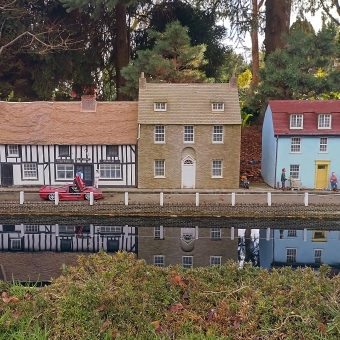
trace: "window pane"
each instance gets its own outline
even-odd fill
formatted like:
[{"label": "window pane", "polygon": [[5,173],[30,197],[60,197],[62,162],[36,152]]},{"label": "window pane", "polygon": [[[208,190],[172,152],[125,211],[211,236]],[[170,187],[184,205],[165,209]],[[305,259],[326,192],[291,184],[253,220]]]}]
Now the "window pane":
[{"label": "window pane", "polygon": [[331,115],[327,114],[321,114],[323,115],[319,115],[318,122],[318,127],[321,128],[330,128],[331,126]]},{"label": "window pane", "polygon": [[291,115],[290,123],[290,127],[293,128],[302,128],[302,126],[303,116],[299,114],[297,115]]},{"label": "window pane", "polygon": [[213,265],[220,266],[221,264],[221,256],[210,256],[210,266],[215,266]]},{"label": "window pane", "polygon": [[106,156],[109,157],[114,157],[118,156],[118,145],[107,145],[106,148]]},{"label": "window pane", "polygon": [[298,165],[290,165],[290,177],[295,178],[293,179],[298,179],[300,178],[299,171],[300,166]]},{"label": "window pane", "polygon": [[99,168],[100,176],[101,179],[121,179],[121,165],[119,164],[100,164]]},{"label": "window pane", "polygon": [[155,103],[154,104],[154,110],[159,111],[166,111],[166,103],[164,102],[157,102]]},{"label": "window pane", "polygon": [[224,109],[224,103],[212,103],[212,110],[215,111],[223,111]]},{"label": "window pane", "polygon": [[213,142],[223,142],[223,126],[214,126],[213,129]]},{"label": "window pane", "polygon": [[19,146],[17,145],[9,145],[8,148],[8,153],[9,155],[18,156],[19,154]]},{"label": "window pane", "polygon": [[37,176],[37,171],[36,164],[32,163],[30,164],[23,164],[23,178],[30,178],[28,179],[35,178],[36,180]]},{"label": "window pane", "polygon": [[222,160],[213,160],[212,163],[212,177],[221,177],[222,175]]},{"label": "window pane", "polygon": [[70,165],[58,164],[56,168],[56,178],[59,179],[72,179],[74,176],[74,169],[73,165]]},{"label": "window pane", "polygon": [[219,228],[211,228],[211,238],[216,239],[220,239],[221,237],[221,229]]},{"label": "window pane", "polygon": [[301,150],[301,139],[297,137],[293,137],[292,139],[291,137],[291,152],[300,152]]},{"label": "window pane", "polygon": [[287,263],[296,263],[296,249],[294,248],[288,248],[286,249],[287,259]]},{"label": "window pane", "polygon": [[158,125],[160,126],[155,126],[155,130],[154,141],[157,142],[164,142],[165,140],[165,128],[166,127]]},{"label": "window pane", "polygon": [[328,140],[328,138],[326,138],[322,137],[321,139],[320,137],[320,146],[319,151],[322,152],[327,152]]},{"label": "window pane", "polygon": [[69,156],[69,146],[67,145],[60,145],[59,148],[59,156],[61,157],[65,157]]},{"label": "window pane", "polygon": [[164,160],[155,160],[154,165],[154,175],[155,177],[160,176],[164,177],[165,172],[164,169]]},{"label": "window pane", "polygon": [[184,142],[193,142],[194,140],[194,127],[192,126],[184,126]]},{"label": "window pane", "polygon": [[154,264],[155,266],[164,267],[164,256],[162,255],[155,255],[154,258]]}]

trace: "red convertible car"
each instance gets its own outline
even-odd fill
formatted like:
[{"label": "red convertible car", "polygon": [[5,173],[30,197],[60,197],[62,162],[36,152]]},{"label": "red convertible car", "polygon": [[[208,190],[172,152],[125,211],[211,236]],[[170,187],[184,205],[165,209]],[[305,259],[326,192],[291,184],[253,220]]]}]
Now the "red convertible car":
[{"label": "red convertible car", "polygon": [[103,194],[101,190],[92,186],[85,186],[85,184],[80,177],[81,176],[76,175],[74,179],[74,183],[61,186],[42,186],[39,190],[39,194],[42,199],[53,201],[55,200],[55,192],[58,192],[59,200],[90,200],[90,192],[93,192],[94,196],[94,199],[99,199],[103,198]]}]

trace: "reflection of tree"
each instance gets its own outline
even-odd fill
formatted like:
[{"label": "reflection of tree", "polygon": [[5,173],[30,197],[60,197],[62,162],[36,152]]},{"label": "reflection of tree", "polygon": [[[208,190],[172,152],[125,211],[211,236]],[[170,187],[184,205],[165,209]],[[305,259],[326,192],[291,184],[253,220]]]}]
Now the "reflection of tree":
[{"label": "reflection of tree", "polygon": [[251,232],[252,228],[246,228],[244,236],[239,237],[238,252],[238,260],[251,263],[254,266],[260,266],[259,253],[259,247],[258,240],[256,236],[252,237]]}]

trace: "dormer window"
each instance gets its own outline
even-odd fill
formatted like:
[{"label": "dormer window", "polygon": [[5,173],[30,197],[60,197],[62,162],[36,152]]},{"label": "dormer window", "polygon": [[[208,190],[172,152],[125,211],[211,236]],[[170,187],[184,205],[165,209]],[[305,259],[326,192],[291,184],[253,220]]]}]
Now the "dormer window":
[{"label": "dormer window", "polygon": [[303,115],[301,114],[294,114],[290,116],[290,129],[302,129],[303,127]]},{"label": "dormer window", "polygon": [[166,111],[167,109],[167,103],[165,102],[155,102],[154,105],[154,111]]},{"label": "dormer window", "polygon": [[215,112],[220,112],[224,111],[224,103],[220,102],[213,102],[212,105],[212,111]]},{"label": "dormer window", "polygon": [[320,114],[318,117],[318,129],[330,129],[331,127],[331,115],[329,114]]}]

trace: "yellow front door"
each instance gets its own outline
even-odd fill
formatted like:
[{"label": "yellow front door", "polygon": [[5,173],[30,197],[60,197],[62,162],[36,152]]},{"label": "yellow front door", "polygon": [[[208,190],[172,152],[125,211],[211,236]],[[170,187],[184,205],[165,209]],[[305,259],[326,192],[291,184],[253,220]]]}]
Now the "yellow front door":
[{"label": "yellow front door", "polygon": [[317,162],[316,165],[315,187],[317,189],[327,188],[328,186],[329,165],[329,163],[323,162],[322,162]]}]

